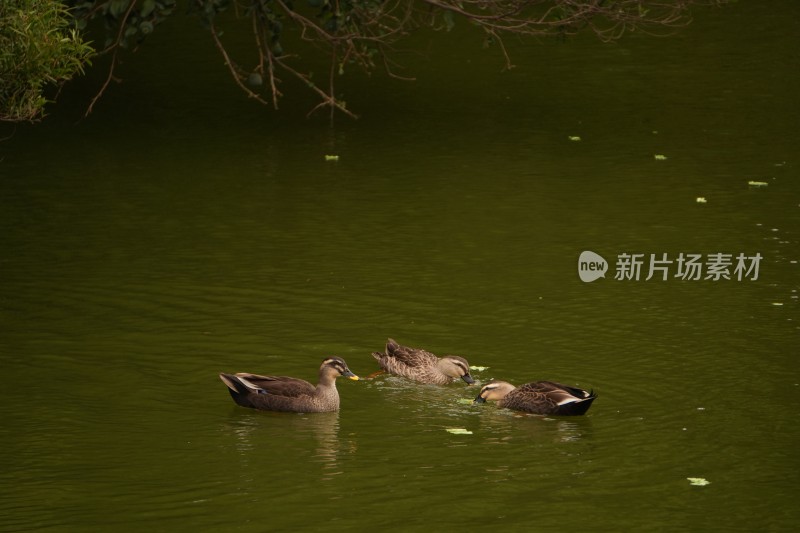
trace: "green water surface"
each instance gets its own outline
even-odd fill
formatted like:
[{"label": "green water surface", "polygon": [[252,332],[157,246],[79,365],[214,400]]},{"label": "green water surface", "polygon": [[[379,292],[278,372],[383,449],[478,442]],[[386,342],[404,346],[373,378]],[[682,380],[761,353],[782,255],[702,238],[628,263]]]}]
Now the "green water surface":
[{"label": "green water surface", "polygon": [[[510,531],[789,531],[797,527],[800,378],[797,365],[800,207],[797,19],[796,4],[738,2],[719,10],[700,11],[691,27],[667,38],[633,34],[611,46],[585,36],[566,43],[510,44],[518,68],[504,72],[500,55],[482,50],[469,32],[442,39],[413,61],[417,82],[353,76],[343,83],[360,121],[301,118],[313,104],[301,90],[276,113],[239,96],[213,52],[152,66],[151,61],[176,44],[158,34],[128,61],[124,84],[114,85],[89,119],[76,121],[95,87],[87,80],[70,87],[43,125],[17,128],[0,146],[0,425],[0,531],[429,531],[503,529]],[[379,369],[371,356],[390,336],[405,344],[464,356],[475,366],[478,385],[427,386],[384,375],[356,382],[340,379],[341,412],[313,415],[256,412],[234,406],[217,374],[242,371],[315,379],[322,358],[339,354],[362,379]],[[596,390],[599,397],[585,417],[544,418],[463,403],[492,377],[519,384],[545,378]],[[681,280],[672,262],[669,279],[615,280],[617,258],[625,253],[676,260],[681,253],[762,255],[757,278]],[[578,276],[578,256],[589,249],[609,262],[607,277],[585,284]],[[202,37],[202,30],[189,22],[184,32]],[[704,478],[711,484],[693,487],[689,477]]]}]

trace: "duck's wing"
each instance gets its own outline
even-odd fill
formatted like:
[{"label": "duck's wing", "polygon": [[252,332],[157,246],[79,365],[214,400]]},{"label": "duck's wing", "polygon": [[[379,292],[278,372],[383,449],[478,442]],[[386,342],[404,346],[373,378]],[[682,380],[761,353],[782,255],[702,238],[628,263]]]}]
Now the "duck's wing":
[{"label": "duck's wing", "polygon": [[388,339],[386,346],[386,355],[393,358],[407,366],[412,367],[426,366],[438,363],[438,358],[433,354],[423,349],[413,348],[401,345],[392,339]]},{"label": "duck's wing", "polygon": [[304,380],[297,378],[282,376],[268,376],[246,373],[238,373],[234,375],[247,385],[253,392],[261,394],[269,394],[286,397],[296,397],[314,394],[316,388],[312,384]]},{"label": "duck's wing", "polygon": [[588,392],[582,389],[548,381],[541,381],[526,384],[519,387],[507,396],[506,406],[540,414],[571,415],[582,415],[588,410],[596,397],[593,392]]},{"label": "duck's wing", "polygon": [[549,381],[540,381],[523,385],[520,389],[532,393],[544,394],[554,400],[558,405],[579,400],[584,400],[591,397],[592,393],[576,387],[573,387],[558,383]]}]

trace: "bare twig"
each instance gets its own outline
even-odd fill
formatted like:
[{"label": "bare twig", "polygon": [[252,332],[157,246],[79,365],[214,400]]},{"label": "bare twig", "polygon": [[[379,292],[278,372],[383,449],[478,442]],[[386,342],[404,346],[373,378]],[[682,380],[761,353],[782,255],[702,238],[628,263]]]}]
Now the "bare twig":
[{"label": "bare twig", "polygon": [[309,88],[315,92],[322,98],[322,102],[309,112],[309,115],[317,109],[326,105],[332,106],[354,119],[358,119],[358,116],[347,109],[344,103],[335,99],[333,95],[328,94],[312,82],[309,77],[299,72],[282,61],[282,58],[274,58],[275,62],[281,67],[305,83]]},{"label": "bare twig", "polygon": [[92,99],[88,107],[84,116],[88,117],[91,113],[96,102],[102,97],[112,80],[119,82],[119,79],[113,76],[115,68],[118,62],[117,58],[120,45],[125,29],[125,24],[138,0],[132,0],[129,5],[128,8],[120,22],[120,26],[115,40],[104,52],[113,49],[113,52],[108,74],[98,93]]},{"label": "bare twig", "polygon": [[225,63],[238,86],[251,98],[252,98],[263,104],[268,105],[268,103],[256,93],[247,88],[242,81],[242,79],[236,71],[235,65],[229,56],[224,46],[220,40],[214,24],[210,24],[210,30],[216,46],[224,58]]}]

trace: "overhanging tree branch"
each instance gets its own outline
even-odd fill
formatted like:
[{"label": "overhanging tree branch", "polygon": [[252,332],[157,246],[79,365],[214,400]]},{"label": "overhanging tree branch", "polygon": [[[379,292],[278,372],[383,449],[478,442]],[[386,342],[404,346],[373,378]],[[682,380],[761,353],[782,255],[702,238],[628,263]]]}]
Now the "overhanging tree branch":
[{"label": "overhanging tree branch", "polygon": [[[248,97],[276,108],[281,97],[279,72],[287,73],[299,80],[321,99],[308,114],[325,107],[356,117],[336,95],[336,78],[352,66],[370,74],[380,66],[390,77],[398,77],[391,68],[396,65],[393,58],[403,38],[423,27],[448,31],[460,20],[482,29],[486,44],[497,44],[508,69],[514,64],[503,39],[510,37],[565,37],[584,31],[592,32],[602,41],[614,41],[632,30],[651,33],[670,32],[691,22],[692,6],[723,4],[730,0],[190,0],[191,9],[206,26],[234,81]],[[129,39],[140,41],[173,10],[175,0],[67,0],[79,6],[75,15],[89,18],[100,14],[117,24],[116,40],[112,42],[113,57],[108,77],[100,95],[113,77],[118,50],[125,47]],[[255,65],[245,68],[222,43],[220,28],[244,24],[251,26],[258,58]],[[299,51],[301,42],[310,43],[328,63],[327,86],[323,88],[312,81],[313,75]]]}]

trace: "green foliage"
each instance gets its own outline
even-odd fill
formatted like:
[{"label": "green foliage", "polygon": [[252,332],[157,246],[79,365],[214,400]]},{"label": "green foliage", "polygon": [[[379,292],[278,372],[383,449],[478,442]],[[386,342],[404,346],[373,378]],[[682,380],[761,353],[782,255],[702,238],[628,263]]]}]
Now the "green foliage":
[{"label": "green foliage", "polygon": [[64,0],[72,6],[71,12],[75,18],[76,25],[81,31],[85,31],[90,21],[98,17],[102,18],[106,33],[104,46],[105,50],[116,48],[128,49],[137,46],[174,12],[176,1],[172,0]]},{"label": "green foliage", "polygon": [[46,86],[63,82],[82,72],[84,65],[89,64],[93,50],[89,44],[85,43],[74,29],[70,29],[70,17],[60,0],[1,0],[0,5],[0,120],[13,122],[36,121],[42,117],[47,100],[43,94]]}]

